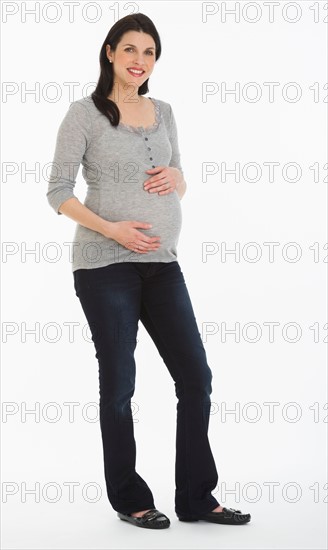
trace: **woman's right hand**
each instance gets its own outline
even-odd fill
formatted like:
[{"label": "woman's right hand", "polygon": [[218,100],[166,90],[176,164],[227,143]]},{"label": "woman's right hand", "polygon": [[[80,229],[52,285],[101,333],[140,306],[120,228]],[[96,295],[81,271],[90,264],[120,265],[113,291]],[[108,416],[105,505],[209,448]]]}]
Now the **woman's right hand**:
[{"label": "woman's right hand", "polygon": [[160,245],[160,237],[149,237],[136,229],[137,227],[145,229],[149,229],[152,227],[150,223],[135,221],[120,221],[118,222],[110,222],[110,230],[106,236],[113,239],[126,248],[135,252],[142,254],[146,254],[147,252],[157,250]]}]

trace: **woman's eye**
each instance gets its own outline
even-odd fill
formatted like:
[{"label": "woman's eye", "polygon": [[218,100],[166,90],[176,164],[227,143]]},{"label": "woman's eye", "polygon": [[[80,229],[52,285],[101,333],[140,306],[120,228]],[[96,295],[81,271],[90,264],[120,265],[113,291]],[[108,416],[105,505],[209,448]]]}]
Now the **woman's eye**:
[{"label": "woman's eye", "polygon": [[[129,47],[124,50],[126,51],[130,51],[134,49],[131,47]],[[148,52],[147,50],[147,54],[153,55],[153,53],[150,49]]]}]

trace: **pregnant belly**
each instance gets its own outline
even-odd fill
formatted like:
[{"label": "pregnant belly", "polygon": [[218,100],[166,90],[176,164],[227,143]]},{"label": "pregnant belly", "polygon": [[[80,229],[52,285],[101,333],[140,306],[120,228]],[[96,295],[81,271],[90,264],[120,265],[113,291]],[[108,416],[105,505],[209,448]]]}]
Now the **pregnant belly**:
[{"label": "pregnant belly", "polygon": [[142,189],[138,190],[134,188],[132,193],[127,189],[120,188],[120,192],[102,193],[99,215],[103,218],[114,222],[132,220],[152,224],[150,229],[136,228],[141,232],[148,236],[160,236],[162,247],[169,248],[176,246],[179,238],[182,224],[182,215],[180,199],[176,191],[170,193],[166,195],[159,195],[156,192],[150,193]]}]

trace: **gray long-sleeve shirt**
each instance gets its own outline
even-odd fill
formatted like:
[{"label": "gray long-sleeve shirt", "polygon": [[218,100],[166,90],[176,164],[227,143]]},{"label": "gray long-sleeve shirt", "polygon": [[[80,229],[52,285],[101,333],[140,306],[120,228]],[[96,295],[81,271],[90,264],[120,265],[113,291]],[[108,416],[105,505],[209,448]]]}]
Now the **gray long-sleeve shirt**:
[{"label": "gray long-sleeve shirt", "polygon": [[151,229],[136,228],[148,236],[160,236],[160,248],[142,255],[132,251],[117,242],[79,224],[76,225],[72,249],[72,270],[102,267],[113,263],[129,261],[146,262],[169,262],[177,260],[177,248],[182,222],[182,214],[179,195],[176,190],[166,195],[160,195],[156,192],[150,193],[142,187],[144,182],[151,177],[145,170],[160,166],[170,166],[178,168],[183,173],[181,166],[176,122],[170,104],[161,100],[152,98],[155,108],[156,120],[153,125],[145,128],[127,125],[120,122],[117,127],[113,127],[107,118],[96,107],[90,95],[71,103],[67,112],[59,127],[56,144],[54,158],[48,184],[47,198],[50,205],[58,215],[60,205],[68,199],[74,196],[74,188],[80,164],[83,165],[82,175],[87,184],[87,192],[84,205],[104,219],[114,222],[128,220],[134,220],[153,224]]}]

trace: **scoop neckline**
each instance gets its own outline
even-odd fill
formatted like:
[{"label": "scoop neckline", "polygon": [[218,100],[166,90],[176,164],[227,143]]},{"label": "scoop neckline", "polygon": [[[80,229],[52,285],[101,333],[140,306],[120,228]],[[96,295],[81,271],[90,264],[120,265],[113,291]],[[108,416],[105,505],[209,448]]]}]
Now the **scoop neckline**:
[{"label": "scoop neckline", "polygon": [[151,125],[147,127],[141,126],[135,126],[119,122],[118,127],[125,129],[131,132],[138,133],[146,132],[148,133],[156,130],[158,127],[160,123],[161,119],[161,113],[159,104],[155,98],[149,97],[149,98],[153,103],[155,107],[155,122]]}]

